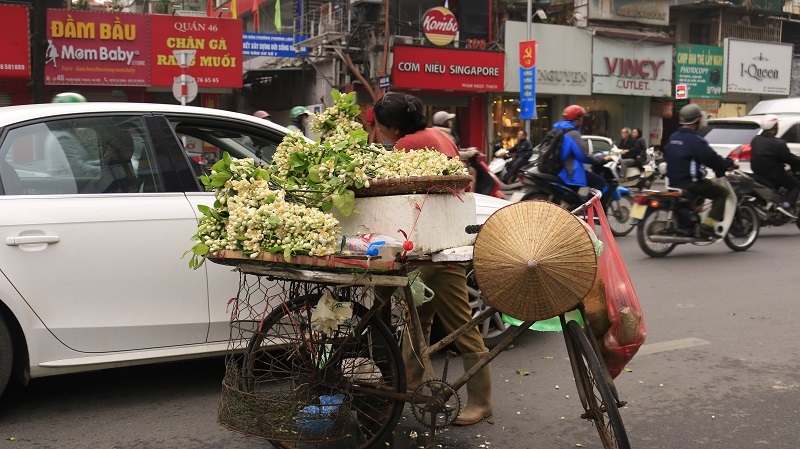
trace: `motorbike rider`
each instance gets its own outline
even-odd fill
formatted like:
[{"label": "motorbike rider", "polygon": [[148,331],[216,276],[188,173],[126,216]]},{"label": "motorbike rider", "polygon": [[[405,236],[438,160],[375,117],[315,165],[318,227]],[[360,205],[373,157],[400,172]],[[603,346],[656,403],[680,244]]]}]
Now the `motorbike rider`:
[{"label": "motorbike rider", "polygon": [[710,167],[719,177],[727,170],[738,168],[738,164],[729,158],[722,158],[711,148],[706,140],[696,132],[704,125],[703,121],[704,115],[699,106],[695,104],[688,104],[679,111],[679,121],[682,126],[671,135],[664,150],[664,155],[667,165],[667,175],[671,187],[678,187],[700,197],[711,199],[712,205],[709,214],[704,223],[700,225],[700,236],[705,237],[712,237],[716,234],[714,230],[714,223],[722,221],[724,217],[726,199],[728,195],[727,189],[705,178],[707,173],[700,165]]},{"label": "motorbike rider", "polygon": [[290,111],[290,115],[291,123],[287,128],[292,131],[299,131],[305,135],[305,127],[310,119],[310,111],[304,106],[295,106]]},{"label": "motorbike rider", "polygon": [[[564,134],[561,143],[561,159],[565,167],[557,174],[565,184],[572,186],[583,187],[587,186],[602,191],[607,185],[602,176],[585,169],[583,164],[601,164],[605,161],[610,160],[612,156],[604,156],[600,154],[590,154],[588,149],[581,137],[580,128],[587,110],[579,105],[570,105],[564,109],[562,113],[564,120],[555,123],[554,128],[563,130]],[[608,194],[603,197],[604,206],[607,199],[614,195]]]},{"label": "motorbike rider", "polygon": [[533,154],[533,147],[531,142],[527,138],[527,132],[524,130],[519,130],[517,137],[519,141],[507,152],[514,155],[514,160],[509,164],[505,175],[503,181],[508,184],[514,182],[518,171],[527,164]]},{"label": "motorbike rider", "polygon": [[790,151],[785,141],[776,137],[779,127],[779,119],[776,115],[768,114],[763,117],[760,122],[761,132],[751,140],[751,167],[755,175],[787,189],[783,204],[777,207],[778,211],[793,219],[797,218],[795,206],[800,195],[800,182],[785,170],[785,165],[789,165],[793,172],[800,171],[800,158]]}]

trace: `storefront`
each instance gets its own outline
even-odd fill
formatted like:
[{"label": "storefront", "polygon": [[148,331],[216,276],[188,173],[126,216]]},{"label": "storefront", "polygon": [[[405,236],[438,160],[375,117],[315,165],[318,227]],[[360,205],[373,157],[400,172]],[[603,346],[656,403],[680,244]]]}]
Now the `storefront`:
[{"label": "storefront", "polygon": [[393,47],[393,59],[390,90],[407,92],[421,98],[427,108],[426,115],[430,118],[436,111],[443,110],[456,114],[455,129],[459,135],[461,147],[475,146],[485,151],[489,137],[486,125],[488,93],[501,92],[504,84],[504,54],[499,52],[400,45]]},{"label": "storefront", "polygon": [[662,111],[660,107],[651,108],[651,101],[668,100],[672,98],[673,56],[673,45],[660,42],[661,38],[633,40],[622,39],[618,36],[601,36],[599,31],[593,38],[592,65],[592,95],[588,97],[578,97],[578,103],[586,107],[590,114],[590,119],[584,121],[582,132],[610,137],[616,141],[620,139],[620,130],[625,127],[640,129],[650,145],[659,145],[662,139],[661,130],[662,117],[653,115],[653,111]]},{"label": "storefront", "polygon": [[29,31],[29,12],[28,7],[21,5],[0,5],[0,14],[4,19],[4,32],[5,40],[4,45],[0,46],[0,107],[18,104],[30,103],[30,93],[27,85],[31,77]]},{"label": "storefront", "polygon": [[[531,121],[530,132],[530,139],[535,145],[555,122],[562,120],[560,112],[568,105],[577,102],[579,97],[591,95],[591,35],[582,30],[573,27],[542,24],[532,24],[531,39],[537,42],[535,69],[536,73],[535,85],[537,118]],[[505,37],[507,74],[504,92],[493,97],[492,104],[492,133],[494,140],[509,148],[516,142],[518,130],[524,129],[524,122],[519,120],[519,99],[520,85],[519,62],[519,42],[527,40],[527,24],[523,22],[514,22],[508,21],[506,25]]]},{"label": "storefront", "polygon": [[745,115],[759,101],[772,98],[780,98],[789,96],[791,83],[793,46],[789,44],[756,42],[732,39],[725,39],[723,48],[724,54],[724,67],[722,83],[722,101],[718,117],[738,116]]},{"label": "storefront", "polygon": [[229,93],[242,86],[242,44],[241,21],[226,19],[101,12],[49,9],[47,19],[47,33],[48,45],[45,56],[45,75],[46,95],[50,97],[63,91],[78,91],[89,101],[104,101],[174,103],[182,100],[187,104],[219,104],[218,93]]}]

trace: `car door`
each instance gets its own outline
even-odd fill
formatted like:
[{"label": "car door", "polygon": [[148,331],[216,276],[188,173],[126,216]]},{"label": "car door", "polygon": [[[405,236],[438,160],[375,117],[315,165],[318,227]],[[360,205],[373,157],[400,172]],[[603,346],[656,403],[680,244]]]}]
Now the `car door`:
[{"label": "car door", "polygon": [[188,269],[187,259],[180,259],[196,229],[196,216],[184,193],[173,164],[159,139],[153,139],[152,116],[122,113],[47,119],[4,129],[0,149],[4,194],[0,199],[0,268],[45,326],[64,345],[80,352],[99,353],[205,343],[208,329],[208,311],[205,273]]},{"label": "car door", "polygon": [[[167,121],[175,136],[172,142],[174,146],[183,148],[186,158],[190,161],[198,176],[207,171],[226,152],[236,158],[252,158],[259,164],[268,164],[278,145],[283,139],[283,133],[266,125],[260,126],[247,122],[219,117],[192,115],[168,114],[156,119]],[[236,296],[239,281],[238,274],[229,267],[208,262],[200,268],[207,273],[210,323],[208,342],[228,341],[230,334],[230,310],[228,305],[230,298]],[[198,205],[214,206],[214,192],[204,192],[199,190],[195,192],[187,192],[187,197],[199,219]]]}]

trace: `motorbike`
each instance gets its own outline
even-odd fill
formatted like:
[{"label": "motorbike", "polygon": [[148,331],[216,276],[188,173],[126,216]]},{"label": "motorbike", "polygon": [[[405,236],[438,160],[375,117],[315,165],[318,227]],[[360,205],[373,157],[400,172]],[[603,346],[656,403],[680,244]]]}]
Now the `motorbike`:
[{"label": "motorbike", "polygon": [[[755,207],[758,213],[761,226],[781,226],[786,224],[795,223],[798,228],[800,228],[800,220],[792,218],[778,211],[777,207],[782,203],[786,193],[786,189],[775,184],[769,180],[754,174],[743,173],[739,176],[729,176],[729,179],[736,189],[744,192],[748,195],[752,196],[754,200],[751,204]],[[800,173],[792,173],[795,178],[800,179]],[[794,209],[800,208],[800,201],[799,199]]]},{"label": "motorbike", "polygon": [[[585,187],[579,187],[567,185],[558,176],[540,172],[535,161],[522,169],[522,176],[523,182],[528,188],[522,200],[531,200],[535,199],[549,201],[569,209],[573,209],[584,203],[589,195],[589,189]],[[599,171],[607,181],[608,185],[602,197],[601,203],[608,219],[613,236],[623,236],[629,234],[636,227],[630,219],[630,213],[633,202],[630,190],[620,184],[614,161],[609,161],[601,166],[592,167],[594,171]]]},{"label": "motorbike", "polygon": [[[656,151],[652,146],[646,150],[647,160],[640,166],[628,166],[624,177],[624,181],[620,180],[620,185],[630,189],[635,189],[639,190],[648,189],[652,186],[653,182],[660,179],[662,173],[659,169],[659,164]],[[621,174],[622,164],[621,160],[623,157],[620,149],[614,147],[608,154],[612,157],[618,177],[622,178]]]},{"label": "motorbike", "polygon": [[[472,192],[492,196],[498,198],[518,201],[523,196],[520,190],[524,187],[522,182],[516,182],[509,184],[504,183],[487,165],[485,155],[474,147],[470,147],[459,150],[461,160],[469,167],[475,170],[475,180]],[[516,194],[519,198],[514,198]]]},{"label": "motorbike", "polygon": [[726,200],[724,219],[714,225],[715,236],[708,236],[701,233],[701,224],[708,215],[712,201],[697,197],[679,188],[668,188],[667,192],[648,191],[635,196],[631,217],[637,221],[637,240],[640,247],[648,256],[656,258],[666,256],[679,244],[709,245],[722,239],[732,251],[744,251],[752,247],[759,235],[759,216],[753,203],[755,199],[740,189],[736,189],[725,174],[710,181],[722,186],[728,190],[729,194]]}]

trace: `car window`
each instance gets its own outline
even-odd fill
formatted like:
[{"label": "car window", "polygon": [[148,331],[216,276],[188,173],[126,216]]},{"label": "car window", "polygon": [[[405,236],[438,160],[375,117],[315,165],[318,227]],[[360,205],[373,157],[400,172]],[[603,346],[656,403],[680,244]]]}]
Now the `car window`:
[{"label": "car window", "polygon": [[241,158],[253,158],[257,164],[269,164],[274,153],[283,136],[276,132],[269,129],[230,123],[223,121],[214,122],[187,118],[170,118],[170,122],[181,140],[185,151],[198,175],[203,173],[220,158],[223,152],[228,152],[232,157]]},{"label": "car window", "polygon": [[0,180],[5,194],[39,195],[156,192],[164,191],[163,180],[155,162],[155,158],[148,134],[140,116],[105,116],[56,120],[23,126],[10,131],[0,147]]},{"label": "car window", "polygon": [[[800,143],[800,129],[799,131],[800,124],[795,124],[788,127],[785,132],[781,135],[779,137],[788,143]],[[779,128],[780,130],[780,123]]]},{"label": "car window", "polygon": [[707,126],[701,133],[710,144],[732,144],[737,145],[750,142],[760,129],[756,123],[722,123],[718,124],[714,123]]},{"label": "car window", "polygon": [[610,143],[604,140],[594,139],[591,140],[593,147],[593,152],[603,152],[610,151],[611,147]]}]

